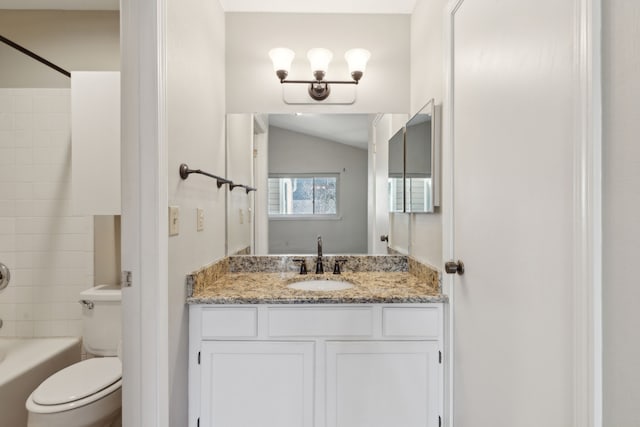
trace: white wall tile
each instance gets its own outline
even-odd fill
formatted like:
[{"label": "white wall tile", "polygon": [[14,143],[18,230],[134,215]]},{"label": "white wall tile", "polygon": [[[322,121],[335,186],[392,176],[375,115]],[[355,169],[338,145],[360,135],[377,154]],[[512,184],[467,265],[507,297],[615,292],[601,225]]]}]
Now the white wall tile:
[{"label": "white wall tile", "polygon": [[15,337],[21,337],[30,338],[34,336],[34,325],[33,321],[16,321],[14,326],[15,330]]},{"label": "white wall tile", "polygon": [[11,111],[11,95],[8,91],[7,89],[0,89],[0,113],[10,113]]},{"label": "white wall tile", "polygon": [[29,165],[33,164],[33,149],[30,147],[21,147],[15,149],[15,165]]},{"label": "white wall tile", "polygon": [[30,130],[34,129],[34,118],[32,113],[14,113],[12,116],[13,120],[12,121],[12,129],[17,130]]},{"label": "white wall tile", "polygon": [[0,330],[0,336],[60,336],[81,334],[81,308],[77,302],[80,292],[93,285],[93,218],[72,215],[70,196],[70,152],[71,148],[70,121],[70,95],[68,89],[0,89],[0,258],[11,265],[12,279],[10,287],[0,294],[0,319],[4,316],[5,327]]},{"label": "white wall tile", "polygon": [[70,114],[66,113],[33,113],[33,129],[40,130],[62,130],[67,129],[70,125]]},{"label": "white wall tile", "polygon": [[[11,279],[11,285],[14,289],[18,288],[29,287],[33,285],[33,272],[31,268],[27,269],[22,269],[12,268],[11,271],[12,278]],[[19,293],[22,291],[16,291]],[[20,300],[24,302],[24,299]]]},{"label": "white wall tile", "polygon": [[13,114],[9,113],[0,112],[0,130],[5,131],[10,131],[14,129],[13,122]]},{"label": "white wall tile", "polygon": [[0,167],[4,165],[11,165],[15,164],[15,148],[0,148]]},{"label": "white wall tile", "polygon": [[6,234],[6,235],[15,233],[16,227],[16,220],[13,218],[0,218],[0,235],[2,235]]},{"label": "white wall tile", "polygon": [[14,132],[13,130],[0,130],[0,148],[8,148],[15,147],[15,143]]},{"label": "white wall tile", "polygon": [[34,106],[34,100],[32,95],[27,93],[20,94],[14,94],[11,98],[11,111],[15,113],[32,113]]},{"label": "white wall tile", "polygon": [[18,172],[22,168],[18,168],[15,164],[8,164],[4,165],[0,165],[0,182],[9,183],[19,181],[18,176]]},{"label": "white wall tile", "polygon": [[16,242],[15,235],[13,234],[2,234],[4,235],[0,235],[0,252],[14,252],[16,249]]},{"label": "white wall tile", "polygon": [[14,184],[15,191],[14,198],[17,200],[28,200],[33,199],[33,187],[32,183],[28,182],[18,182]]},{"label": "white wall tile", "polygon": [[15,203],[17,203],[13,200],[0,200],[0,217],[14,217],[16,214],[16,208]]},{"label": "white wall tile", "polygon": [[15,337],[16,335],[15,330],[16,332],[16,323],[17,322],[8,320],[3,322],[3,326],[0,330],[0,337]]},{"label": "white wall tile", "polygon": [[34,143],[34,132],[30,129],[26,129],[22,130],[13,130],[13,146],[17,147],[21,147],[25,148],[32,147]]},{"label": "white wall tile", "polygon": [[15,223],[15,230],[16,234],[77,234],[89,232],[89,221],[88,217],[32,217],[30,218],[16,218]]},{"label": "white wall tile", "polygon": [[42,164],[49,165],[53,164],[58,165],[70,165],[71,159],[71,148],[68,144],[63,146],[49,147],[35,147],[33,153],[33,164],[40,165]]},{"label": "white wall tile", "polygon": [[0,200],[14,200],[15,198],[16,191],[15,186],[13,183],[4,182],[0,182]]},{"label": "white wall tile", "polygon": [[32,111],[39,113],[70,113],[70,100],[68,96],[37,94],[33,98]]}]

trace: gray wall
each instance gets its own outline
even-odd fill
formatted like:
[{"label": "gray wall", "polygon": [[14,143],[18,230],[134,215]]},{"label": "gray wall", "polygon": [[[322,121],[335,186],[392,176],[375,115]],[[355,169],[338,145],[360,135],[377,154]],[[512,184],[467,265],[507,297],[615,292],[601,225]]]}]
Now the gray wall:
[{"label": "gray wall", "polygon": [[638,77],[640,70],[640,3],[636,0],[603,1],[603,35],[602,39],[603,67],[603,268],[604,364],[604,427],[635,427],[640,425],[640,341],[640,311],[637,306],[640,299],[640,287],[636,269],[640,255],[640,223],[638,219],[640,208],[640,145],[638,138],[640,131],[640,81]]},{"label": "gray wall", "polygon": [[[120,69],[119,32],[119,11],[94,11],[4,10],[0,9],[0,34],[68,71],[116,71]],[[0,86],[7,88],[23,87],[28,88],[39,88],[70,87],[69,78],[0,42]]]},{"label": "gray wall", "polygon": [[340,220],[269,220],[269,253],[315,253],[317,236],[322,235],[325,253],[367,253],[367,151],[346,145],[286,130],[271,126],[269,130],[269,173],[340,173],[339,204]]}]

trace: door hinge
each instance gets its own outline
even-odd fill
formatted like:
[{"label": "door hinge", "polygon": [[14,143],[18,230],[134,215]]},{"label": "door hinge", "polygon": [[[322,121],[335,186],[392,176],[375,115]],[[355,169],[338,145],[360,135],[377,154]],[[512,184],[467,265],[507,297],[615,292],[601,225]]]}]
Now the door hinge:
[{"label": "door hinge", "polygon": [[132,285],[132,272],[130,271],[122,271],[121,274],[121,286],[124,287],[131,287]]},{"label": "door hinge", "polygon": [[198,364],[201,364],[201,352],[198,352],[198,357],[197,361],[198,359]]},{"label": "door hinge", "polygon": [[438,422],[439,427],[442,427],[442,420],[441,416],[438,416],[439,419]]},{"label": "door hinge", "polygon": [[439,351],[439,363],[442,364],[442,360],[443,354],[442,356],[442,351]]}]

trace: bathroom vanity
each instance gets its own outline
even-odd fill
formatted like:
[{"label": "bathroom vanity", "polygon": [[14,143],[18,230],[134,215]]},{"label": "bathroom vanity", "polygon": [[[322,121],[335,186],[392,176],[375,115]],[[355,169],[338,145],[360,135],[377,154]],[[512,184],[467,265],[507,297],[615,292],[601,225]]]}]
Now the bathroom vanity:
[{"label": "bathroom vanity", "polygon": [[443,412],[443,313],[446,297],[406,271],[378,272],[347,272],[339,278],[354,284],[351,289],[335,291],[305,291],[288,288],[293,281],[336,279],[332,274],[302,276],[294,273],[253,272],[219,274],[204,287],[192,291],[190,299],[189,425],[225,427],[257,426],[264,427],[361,427],[395,426],[412,427],[435,427],[440,425]]}]

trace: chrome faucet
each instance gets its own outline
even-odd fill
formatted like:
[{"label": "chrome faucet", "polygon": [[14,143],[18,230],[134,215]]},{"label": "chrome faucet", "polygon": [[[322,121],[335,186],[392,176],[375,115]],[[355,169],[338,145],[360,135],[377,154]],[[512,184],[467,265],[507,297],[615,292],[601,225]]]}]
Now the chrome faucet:
[{"label": "chrome faucet", "polygon": [[322,256],[322,240],[321,236],[318,236],[317,241],[317,253],[316,270],[316,274],[322,274],[324,273],[323,269]]}]

